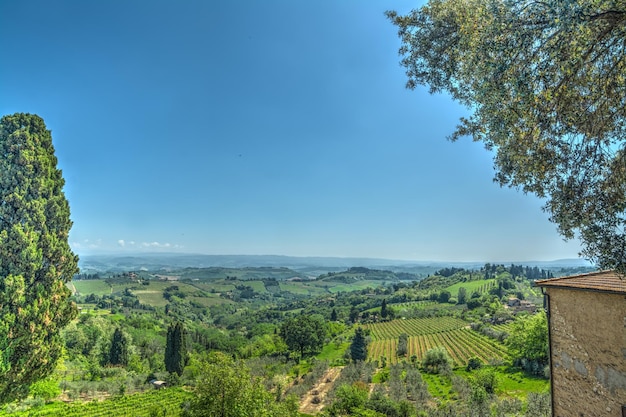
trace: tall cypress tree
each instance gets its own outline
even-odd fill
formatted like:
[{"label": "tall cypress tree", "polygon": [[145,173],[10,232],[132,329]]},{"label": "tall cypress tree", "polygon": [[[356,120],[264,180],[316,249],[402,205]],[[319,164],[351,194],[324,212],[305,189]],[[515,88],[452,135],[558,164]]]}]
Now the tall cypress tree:
[{"label": "tall cypress tree", "polygon": [[355,332],[350,348],[351,357],[353,361],[364,361],[367,357],[367,342],[365,334],[362,328],[358,327]]},{"label": "tall cypress tree", "polygon": [[383,319],[387,318],[388,314],[387,304],[386,299],[383,299],[381,307],[381,311],[380,314]]},{"label": "tall cypress tree", "polygon": [[28,114],[16,114],[0,118],[0,404],[26,396],[30,384],[49,375],[54,369],[61,354],[62,345],[60,330],[76,316],[76,306],[69,300],[71,293],[65,284],[78,272],[78,258],[69,247],[68,236],[71,225],[69,205],[63,192],[64,181],[55,156],[51,134],[40,117]]},{"label": "tall cypress tree", "polygon": [[127,337],[120,328],[116,328],[114,332],[112,337],[111,346],[109,352],[109,363],[112,365],[121,365],[126,366],[129,361],[129,342]]},{"label": "tall cypress tree", "polygon": [[166,370],[171,373],[176,373],[180,376],[183,372],[187,359],[186,337],[184,327],[181,322],[176,322],[175,324],[171,324],[168,328],[165,353],[165,362]]}]

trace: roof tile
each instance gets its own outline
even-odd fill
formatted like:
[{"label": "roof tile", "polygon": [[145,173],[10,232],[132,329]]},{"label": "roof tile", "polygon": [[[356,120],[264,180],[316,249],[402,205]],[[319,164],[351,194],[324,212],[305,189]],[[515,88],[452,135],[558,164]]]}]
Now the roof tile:
[{"label": "roof tile", "polygon": [[577,289],[618,293],[626,293],[626,277],[613,271],[599,271],[585,274],[535,281],[535,286],[546,287],[557,287]]}]

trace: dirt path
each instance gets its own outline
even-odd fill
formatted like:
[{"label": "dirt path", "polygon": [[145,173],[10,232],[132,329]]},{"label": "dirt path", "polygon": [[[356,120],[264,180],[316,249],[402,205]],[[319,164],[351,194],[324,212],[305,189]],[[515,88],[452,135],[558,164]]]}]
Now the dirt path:
[{"label": "dirt path", "polygon": [[[340,374],[343,367],[332,367],[324,374],[304,397],[300,405],[299,412],[307,414],[316,414],[320,412],[324,406],[324,401],[328,393],[334,384],[335,381]],[[316,397],[320,401],[316,404],[314,402]]]}]

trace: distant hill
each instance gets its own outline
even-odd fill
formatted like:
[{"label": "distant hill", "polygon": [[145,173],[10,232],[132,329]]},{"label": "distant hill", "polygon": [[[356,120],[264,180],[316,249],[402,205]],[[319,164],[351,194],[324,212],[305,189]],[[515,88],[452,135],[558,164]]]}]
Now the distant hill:
[{"label": "distant hill", "polygon": [[423,277],[419,276],[420,275],[404,272],[395,272],[388,270],[383,270],[371,269],[364,267],[352,267],[347,270],[339,272],[329,272],[318,277],[317,281],[326,281],[339,282],[348,284],[360,281],[386,281],[417,280]]},{"label": "distant hill", "polygon": [[[287,268],[310,277],[316,277],[325,273],[346,271],[350,268],[359,267],[397,273],[402,272],[413,274],[419,277],[425,277],[444,267],[453,267],[471,269],[478,269],[486,263],[480,261],[472,262],[414,261],[367,258],[309,257],[297,257],[274,255],[213,255],[170,253],[143,253],[124,255],[81,255],[79,263],[82,273],[138,271],[161,271],[165,272],[187,268],[209,268],[213,267],[232,268],[260,267]],[[521,262],[517,261],[494,263],[508,265],[513,263],[555,270],[563,269],[567,270],[590,269],[589,263],[581,259],[564,259],[552,261]]]}]

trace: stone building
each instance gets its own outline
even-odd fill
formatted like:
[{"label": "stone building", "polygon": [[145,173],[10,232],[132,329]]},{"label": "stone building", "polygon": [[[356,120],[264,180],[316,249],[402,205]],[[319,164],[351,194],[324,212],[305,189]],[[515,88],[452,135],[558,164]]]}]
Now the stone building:
[{"label": "stone building", "polygon": [[604,271],[587,274],[536,281],[536,285],[541,288],[545,295],[550,339],[551,385],[553,417],[626,417],[626,279],[613,272]]}]

